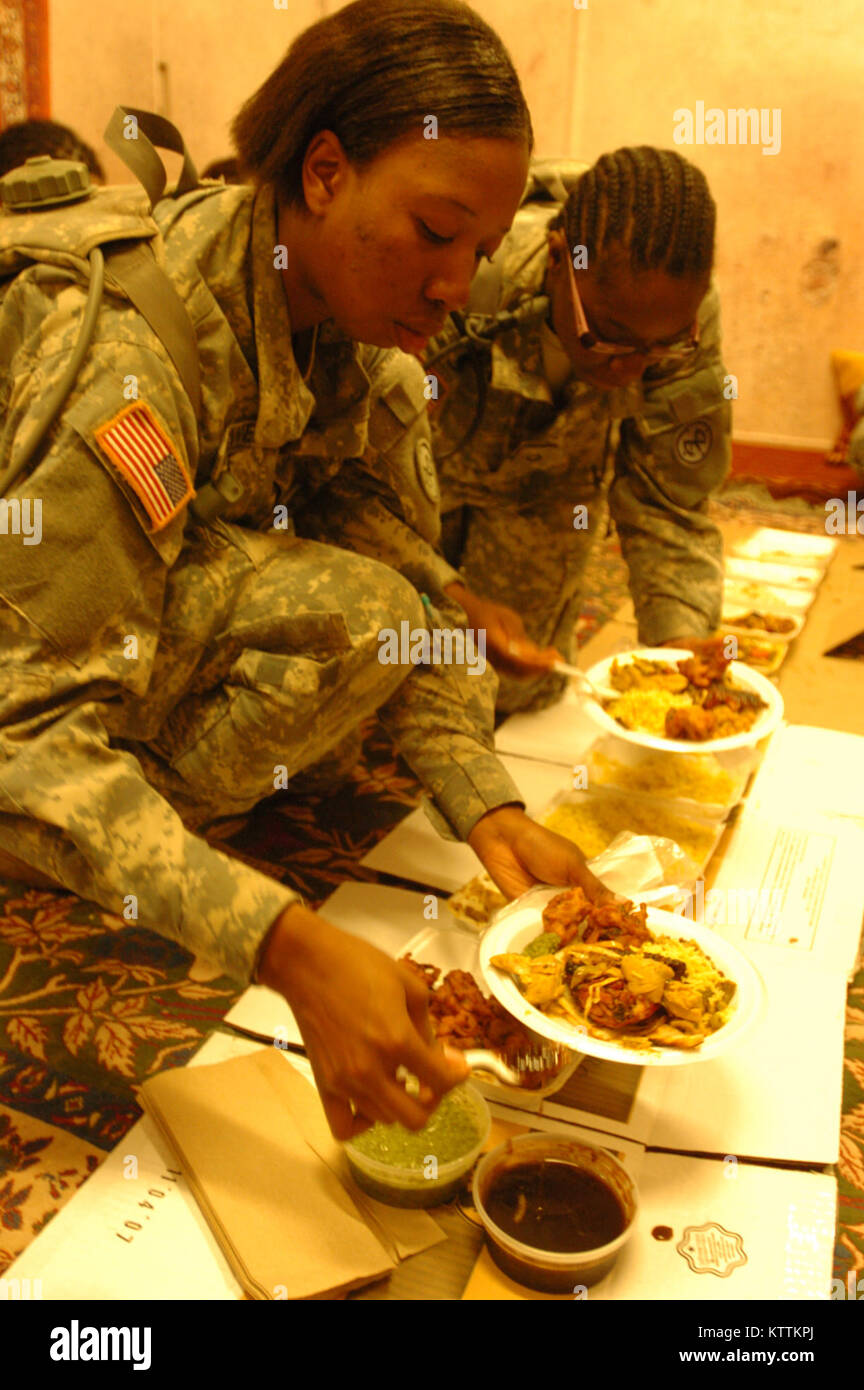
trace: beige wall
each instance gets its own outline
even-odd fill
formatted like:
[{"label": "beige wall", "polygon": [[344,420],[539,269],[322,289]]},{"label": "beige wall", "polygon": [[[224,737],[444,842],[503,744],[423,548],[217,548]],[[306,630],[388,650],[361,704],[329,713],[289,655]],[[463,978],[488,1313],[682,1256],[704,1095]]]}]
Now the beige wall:
[{"label": "beige wall", "polygon": [[[776,0],[590,0],[579,10],[568,0],[475,0],[476,8],[503,34],[519,70],[534,117],[538,153],[591,159],[622,144],[651,143],[672,149],[675,109],[750,107],[781,110],[781,149],[771,157],[752,145],[682,145],[677,148],[707,173],[719,210],[717,273],[723,297],[727,364],[740,383],[735,419],[737,436],[821,445],[831,438],[839,420],[827,355],[832,347],[864,347],[864,277],[861,270],[860,210],[864,205],[864,81],[864,4],[859,0],[824,0],[821,5]],[[276,9],[272,0],[137,0],[133,7],[102,0],[51,0],[53,115],[75,126],[99,149],[112,181],[128,177],[122,165],[101,145],[101,132],[118,100],[162,111],[179,125],[199,166],[229,152],[228,123],[239,105],[279,59],[293,36],[314,19],[339,7],[337,0],[288,0],[289,9]]]},{"label": "beige wall", "polygon": [[[578,16],[579,35],[587,56],[572,141],[589,160],[622,144],[647,143],[678,149],[706,173],[718,206],[717,274],[722,294],[727,365],[740,379],[734,426],[738,437],[824,444],[840,422],[828,357],[832,347],[864,348],[864,239],[860,229],[864,202],[864,4],[859,0],[825,0],[819,5],[796,0],[724,0],[717,4],[684,0],[589,0],[589,9]],[[736,145],[673,145],[674,110],[695,107],[700,99],[708,107],[781,108],[781,151],[764,156],[759,147]],[[836,252],[819,254],[821,245],[836,240]]]}]

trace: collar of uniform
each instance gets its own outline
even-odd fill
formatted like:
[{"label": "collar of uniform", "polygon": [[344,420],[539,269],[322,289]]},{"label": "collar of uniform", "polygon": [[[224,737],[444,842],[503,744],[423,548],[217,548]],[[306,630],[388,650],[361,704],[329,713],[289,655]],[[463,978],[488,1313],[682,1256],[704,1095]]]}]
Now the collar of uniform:
[{"label": "collar of uniform", "polygon": [[366,445],[369,381],[360,363],[359,346],[328,321],[320,324],[312,382],[321,388],[318,400],[304,380],[293,355],[290,320],[281,275],[274,263],[277,240],[277,206],[274,186],[265,183],[258,191],[253,208],[251,242],[255,342],[258,368],[259,408],[255,432],[256,445],[277,449],[290,442],[299,442],[299,450],[318,453],[336,449],[345,456],[362,453]]},{"label": "collar of uniform", "polygon": [[[503,294],[499,302],[505,307],[509,306],[516,297],[541,294],[549,256],[545,249],[547,223],[558,209],[554,206],[530,207],[521,210],[501,249],[503,256]],[[516,393],[530,399],[553,403],[553,396],[543,370],[542,324],[538,322],[504,334],[492,342],[492,385],[494,389]]]},{"label": "collar of uniform", "polygon": [[254,441],[261,447],[277,448],[302,436],[315,406],[315,398],[303,380],[293,354],[287,303],[280,272],[275,265],[277,234],[275,189],[268,183],[259,188],[254,201],[251,232],[254,332],[258,371],[259,405]]}]

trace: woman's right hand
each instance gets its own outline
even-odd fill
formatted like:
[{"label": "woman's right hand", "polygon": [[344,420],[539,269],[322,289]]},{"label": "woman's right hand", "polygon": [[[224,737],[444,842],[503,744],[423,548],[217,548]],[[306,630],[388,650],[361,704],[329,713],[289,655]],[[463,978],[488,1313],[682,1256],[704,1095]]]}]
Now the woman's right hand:
[{"label": "woman's right hand", "polygon": [[504,605],[485,599],[455,581],[445,591],[465,610],[469,625],[476,632],[485,631],[486,655],[497,672],[516,678],[527,679],[548,673],[560,656],[555,648],[540,648],[527,636],[522,618],[516,611]]},{"label": "woman's right hand", "polygon": [[[468,1076],[468,1068],[460,1054],[435,1042],[427,1011],[428,993],[424,984],[405,968],[369,944],[342,931],[300,904],[288,906],[276,921],[264,945],[257,980],[284,995],[301,1031],[330,1128],[337,1139],[350,1139],[377,1121],[401,1123],[410,1129],[421,1129],[445,1093]],[[420,1080],[419,1094],[410,1096],[395,1075],[400,1065]]]}]

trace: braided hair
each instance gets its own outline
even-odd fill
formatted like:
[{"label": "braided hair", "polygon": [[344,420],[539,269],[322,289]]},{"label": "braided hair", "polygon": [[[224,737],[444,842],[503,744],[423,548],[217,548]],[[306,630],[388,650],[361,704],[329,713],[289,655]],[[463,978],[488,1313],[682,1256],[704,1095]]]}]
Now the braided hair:
[{"label": "braided hair", "polygon": [[563,228],[570,247],[585,245],[589,266],[596,266],[599,281],[610,278],[604,272],[604,254],[616,245],[628,254],[632,271],[660,269],[673,277],[697,276],[710,270],[713,260],[716,208],[703,173],[678,153],[649,146],[626,147],[602,156],[584,173],[551,226]]}]

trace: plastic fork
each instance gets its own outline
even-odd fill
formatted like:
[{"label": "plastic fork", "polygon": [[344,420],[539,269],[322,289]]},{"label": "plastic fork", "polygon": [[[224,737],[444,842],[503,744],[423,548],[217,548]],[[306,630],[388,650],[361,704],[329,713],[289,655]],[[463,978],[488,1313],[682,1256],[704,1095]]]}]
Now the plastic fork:
[{"label": "plastic fork", "polygon": [[558,673],[573,678],[590,697],[601,704],[606,700],[615,698],[621,693],[612,687],[595,685],[582,669],[561,661],[556,661],[552,669]]},{"label": "plastic fork", "polygon": [[528,1089],[532,1089],[531,1080],[545,1073],[555,1073],[574,1056],[568,1049],[550,1042],[515,1053],[512,1058],[513,1064],[509,1064],[500,1054],[487,1049],[467,1049],[462,1053],[472,1072],[479,1070],[490,1072],[506,1085]]},{"label": "plastic fork", "polygon": [[[508,1064],[500,1054],[486,1049],[466,1049],[463,1054],[471,1071],[480,1070],[491,1072],[504,1084],[527,1089],[535,1089],[530,1087],[529,1078],[548,1072],[555,1072],[572,1059],[574,1054],[558,1044],[548,1042],[533,1048],[528,1048],[513,1054],[513,1065]],[[275,1046],[280,1050],[304,1057],[308,1055],[304,1044],[281,1039],[223,1020],[219,1027],[244,1038]]]}]

